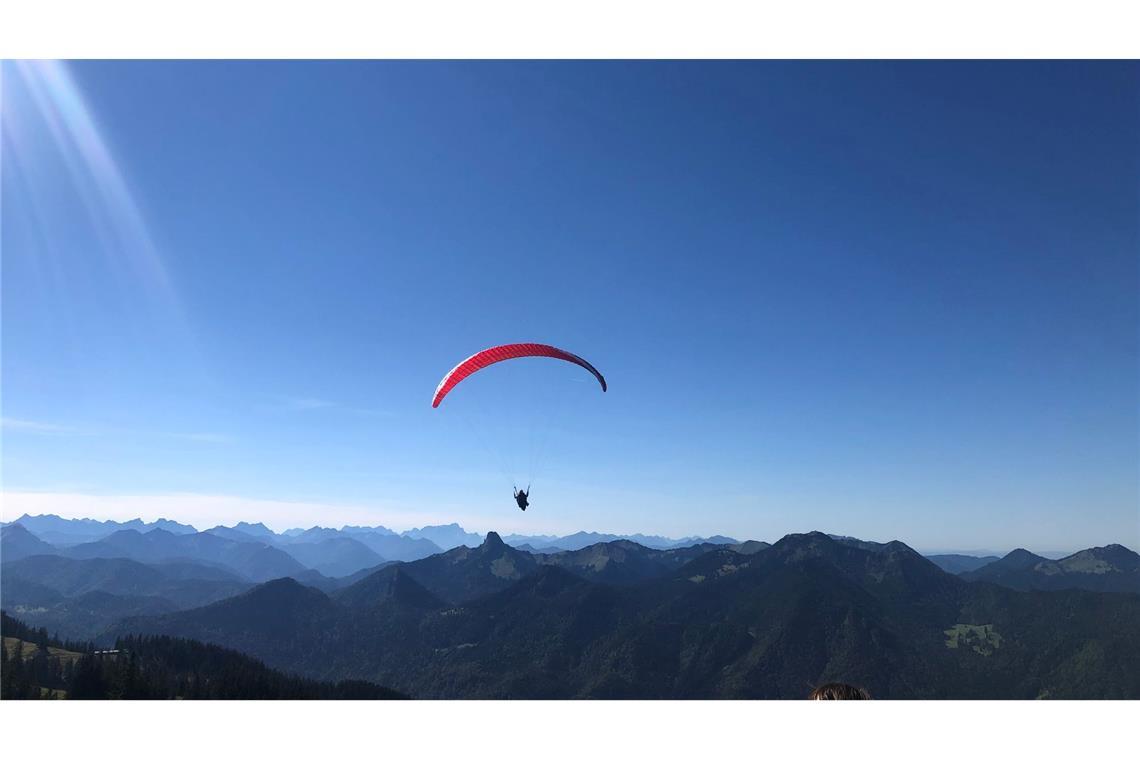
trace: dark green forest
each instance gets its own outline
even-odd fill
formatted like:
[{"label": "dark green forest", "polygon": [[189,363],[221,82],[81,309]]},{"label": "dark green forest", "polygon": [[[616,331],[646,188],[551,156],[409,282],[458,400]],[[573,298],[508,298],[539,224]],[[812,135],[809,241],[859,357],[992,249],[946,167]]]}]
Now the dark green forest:
[{"label": "dark green forest", "polygon": [[46,629],[35,629],[4,613],[0,613],[5,646],[0,649],[0,699],[400,699],[404,695],[368,682],[349,680],[331,683],[287,675],[245,655],[220,646],[167,636],[121,636],[110,650],[97,650],[87,642],[62,641],[48,635]]}]

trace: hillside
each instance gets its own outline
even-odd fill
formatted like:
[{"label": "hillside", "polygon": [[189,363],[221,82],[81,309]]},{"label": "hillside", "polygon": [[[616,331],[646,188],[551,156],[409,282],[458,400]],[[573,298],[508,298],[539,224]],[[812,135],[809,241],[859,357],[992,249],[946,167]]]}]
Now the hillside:
[{"label": "hillside", "polygon": [[233,572],[223,568],[189,562],[174,562],[147,564],[123,558],[98,558],[82,560],[53,555],[39,555],[4,563],[0,572],[0,593],[6,609],[36,626],[44,626],[71,638],[88,639],[96,637],[108,626],[127,615],[152,614],[201,606],[231,596],[249,588],[251,584]]},{"label": "hillside", "polygon": [[660,550],[649,548],[629,540],[620,539],[604,543],[600,543],[576,550],[545,553],[535,557],[540,564],[557,566],[581,577],[602,583],[620,585],[637,583],[667,575],[685,563],[716,548],[714,544],[701,544],[680,548]]},{"label": "hillside", "polygon": [[98,541],[78,545],[65,550],[65,556],[80,559],[103,558],[125,558],[146,563],[178,559],[221,565],[235,571],[245,579],[257,582],[303,573],[307,568],[281,549],[256,542],[235,541],[209,533],[175,534],[162,529],[154,529],[144,533],[134,530],[120,530]]},{"label": "hillside", "polygon": [[3,646],[0,650],[0,699],[400,699],[405,695],[365,681],[324,682],[280,673],[245,655],[226,648],[168,637],[123,637],[108,650],[93,650],[91,646],[70,644],[76,649],[63,649],[60,642],[6,615],[2,616]]},{"label": "hillside", "polygon": [[40,539],[17,522],[0,528],[0,561],[10,561],[22,559],[31,556],[56,553],[55,547]]},{"label": "hillside", "polygon": [[302,565],[330,577],[343,577],[388,561],[360,541],[346,536],[336,535],[312,541],[297,541],[283,545],[281,549]]}]

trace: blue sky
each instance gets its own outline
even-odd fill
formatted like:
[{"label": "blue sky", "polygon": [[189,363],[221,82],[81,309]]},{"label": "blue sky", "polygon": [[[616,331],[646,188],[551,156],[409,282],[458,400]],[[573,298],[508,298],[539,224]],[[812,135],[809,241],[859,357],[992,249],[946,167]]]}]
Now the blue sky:
[{"label": "blue sky", "polygon": [[[772,538],[812,528],[934,549],[1061,550],[1111,542],[1140,545],[1138,420],[1139,68],[1133,63],[322,63],[133,62],[3,65],[3,517],[26,511],[177,518],[200,526],[257,518],[273,526],[378,522],[397,528],[456,520],[472,529],[530,532],[609,531]],[[549,342],[588,357],[611,383],[604,396],[574,366],[531,360],[489,369],[432,410],[429,397],[447,368],[479,348],[515,340]],[[530,512],[515,510],[500,455],[524,478],[534,420],[546,443]]]}]

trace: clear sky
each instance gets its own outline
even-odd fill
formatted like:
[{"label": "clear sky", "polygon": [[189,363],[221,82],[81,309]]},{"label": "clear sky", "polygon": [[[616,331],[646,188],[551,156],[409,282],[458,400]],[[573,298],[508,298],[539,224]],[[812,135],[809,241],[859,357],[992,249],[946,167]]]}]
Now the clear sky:
[{"label": "clear sky", "polygon": [[[3,65],[3,518],[27,511],[98,517],[174,517],[200,527],[250,518],[277,527],[379,523],[398,528],[456,520],[469,529],[543,533],[588,530],[771,539],[812,528],[880,540],[898,538],[920,549],[1066,550],[1114,542],[1140,546],[1138,419],[1140,68],[1134,63],[323,63],[134,62]],[[607,395],[572,365],[532,359],[490,369],[430,409],[437,381],[455,362],[488,345],[519,341],[549,342],[589,358],[608,378]],[[533,420],[546,442],[530,511],[519,513],[500,465],[529,458]]]}]

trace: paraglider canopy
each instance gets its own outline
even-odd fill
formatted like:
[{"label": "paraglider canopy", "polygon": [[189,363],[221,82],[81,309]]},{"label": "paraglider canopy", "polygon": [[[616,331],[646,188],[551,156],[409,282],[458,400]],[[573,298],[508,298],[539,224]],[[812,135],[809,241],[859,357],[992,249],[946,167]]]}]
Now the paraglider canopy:
[{"label": "paraglider canopy", "polygon": [[607,389],[607,384],[601,373],[583,358],[564,350],[546,344],[530,343],[519,343],[496,346],[480,351],[461,362],[446,374],[438,385],[432,400],[432,407],[437,408],[445,396],[457,385],[470,375],[492,364],[512,359],[528,357],[542,357],[558,359],[575,364],[585,369],[596,377],[604,393]]}]

